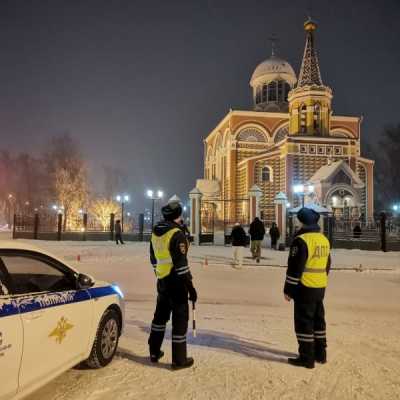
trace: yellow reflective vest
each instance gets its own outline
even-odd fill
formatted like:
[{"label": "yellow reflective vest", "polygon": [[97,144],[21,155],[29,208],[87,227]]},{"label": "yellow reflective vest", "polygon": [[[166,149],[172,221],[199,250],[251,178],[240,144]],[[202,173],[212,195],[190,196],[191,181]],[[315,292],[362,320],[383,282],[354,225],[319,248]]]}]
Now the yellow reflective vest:
[{"label": "yellow reflective vest", "polygon": [[158,236],[153,233],[151,238],[151,242],[153,249],[154,255],[157,261],[155,271],[158,279],[162,279],[169,275],[173,267],[173,263],[169,248],[171,239],[175,233],[181,230],[177,228],[173,228],[164,234],[160,236]]},{"label": "yellow reflective vest", "polygon": [[305,286],[311,288],[323,288],[327,287],[327,270],[326,272],[330,250],[330,245],[328,239],[323,234],[316,232],[310,232],[297,236],[300,238],[306,243],[308,252],[308,257],[300,282]]}]

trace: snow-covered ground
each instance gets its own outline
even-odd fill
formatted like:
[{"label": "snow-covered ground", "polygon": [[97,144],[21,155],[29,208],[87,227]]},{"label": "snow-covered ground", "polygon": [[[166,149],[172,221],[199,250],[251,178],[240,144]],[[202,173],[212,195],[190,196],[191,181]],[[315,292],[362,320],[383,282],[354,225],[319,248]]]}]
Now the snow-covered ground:
[{"label": "snow-covered ground", "polygon": [[[160,365],[150,365],[148,359],[147,338],[155,300],[155,280],[148,258],[146,243],[129,243],[124,246],[117,246],[110,242],[35,242],[40,246],[63,258],[81,271],[102,279],[119,283],[126,296],[126,330],[121,340],[118,355],[111,365],[101,370],[70,370],[31,396],[28,400],[51,400],[162,399],[348,399],[400,399],[400,253],[365,252],[353,250],[339,250],[333,252],[333,265],[337,270],[332,271],[326,302],[328,329],[328,364],[309,370],[288,366],[286,358],[296,353],[297,345],[293,330],[292,305],[284,301],[282,291],[287,253],[264,250],[261,266],[246,258],[243,270],[233,269],[230,265],[231,248],[227,247],[192,247],[190,251],[192,272],[199,295],[197,310],[198,336],[194,339],[189,331],[189,352],[195,359],[195,365],[192,369],[173,372],[169,369],[171,358],[169,331],[164,346],[166,354]],[[362,264],[362,272],[354,271]]]}]

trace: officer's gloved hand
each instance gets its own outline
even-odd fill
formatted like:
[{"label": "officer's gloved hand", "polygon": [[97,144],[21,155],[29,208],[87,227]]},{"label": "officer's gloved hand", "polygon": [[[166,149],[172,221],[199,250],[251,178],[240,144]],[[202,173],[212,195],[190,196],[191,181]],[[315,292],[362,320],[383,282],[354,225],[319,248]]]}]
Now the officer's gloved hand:
[{"label": "officer's gloved hand", "polygon": [[193,302],[196,302],[197,300],[197,294],[196,290],[193,285],[191,285],[188,287],[189,295],[189,300]]}]

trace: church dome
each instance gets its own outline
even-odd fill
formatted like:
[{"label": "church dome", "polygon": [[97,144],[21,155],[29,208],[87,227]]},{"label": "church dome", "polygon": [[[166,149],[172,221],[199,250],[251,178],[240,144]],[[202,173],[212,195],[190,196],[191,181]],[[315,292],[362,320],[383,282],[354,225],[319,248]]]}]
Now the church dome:
[{"label": "church dome", "polygon": [[270,58],[264,61],[257,66],[253,73],[249,84],[253,87],[259,83],[263,82],[267,82],[275,80],[282,79],[288,82],[291,86],[295,84],[297,80],[297,78],[293,68],[288,62],[274,55],[273,54]]},{"label": "church dome", "polygon": [[270,58],[258,65],[252,75],[250,82],[253,92],[254,109],[257,111],[278,112],[288,112],[288,94],[295,85],[297,81],[296,75],[291,65],[286,61],[276,56],[273,52]]}]

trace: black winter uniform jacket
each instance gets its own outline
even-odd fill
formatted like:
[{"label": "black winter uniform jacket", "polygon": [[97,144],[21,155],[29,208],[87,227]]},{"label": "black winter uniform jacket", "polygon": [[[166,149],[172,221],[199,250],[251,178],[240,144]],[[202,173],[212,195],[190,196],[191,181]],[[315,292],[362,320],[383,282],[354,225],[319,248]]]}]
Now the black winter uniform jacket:
[{"label": "black winter uniform jacket", "polygon": [[[170,274],[166,277],[157,281],[157,291],[163,293],[170,297],[173,301],[182,303],[188,301],[188,288],[193,286],[191,273],[188,264],[187,256],[188,248],[188,242],[181,226],[173,222],[165,221],[160,221],[153,229],[153,233],[158,236],[162,236],[170,230],[176,228],[181,229],[173,235],[170,241],[169,249],[173,263],[173,267]],[[150,260],[155,270],[157,262],[151,242],[150,243]]]},{"label": "black winter uniform jacket", "polygon": [[[321,228],[317,225],[300,229],[296,234],[291,246],[288,260],[288,264],[286,276],[290,278],[300,279],[305,268],[308,257],[308,249],[306,244],[299,236],[305,233],[312,232],[319,232]],[[305,286],[300,282],[296,285],[289,283],[287,278],[284,287],[284,293],[299,303],[306,303],[323,300],[325,293],[325,288],[310,288]],[[331,263],[331,258],[329,254],[327,268],[327,273],[329,274]]]}]

